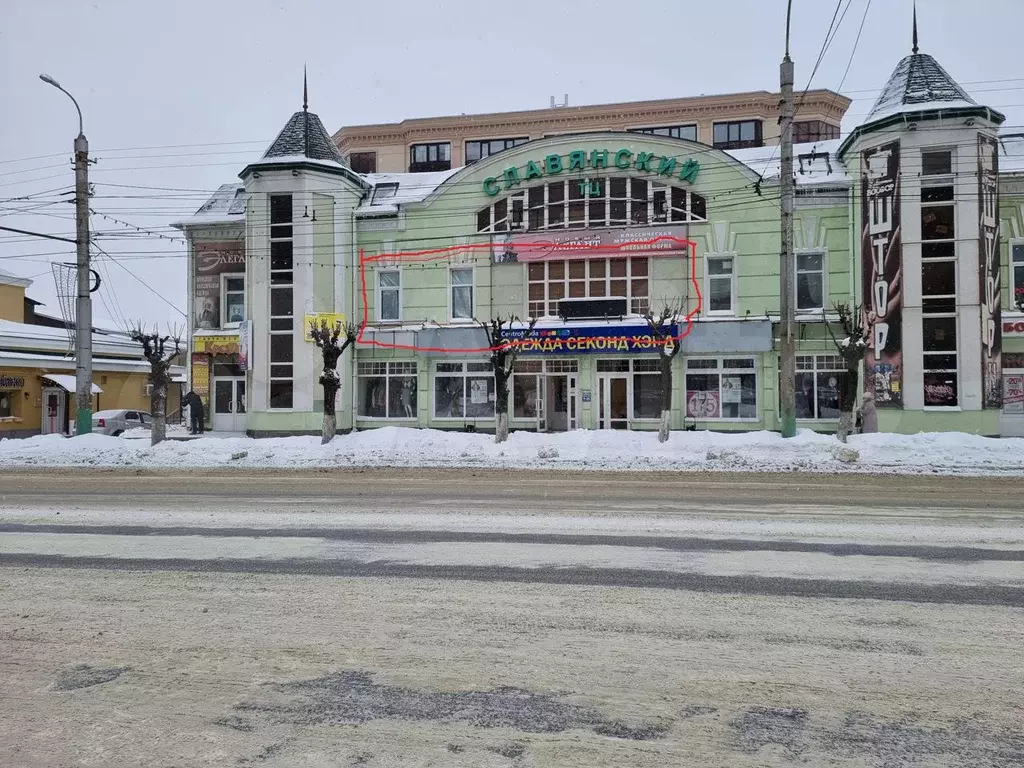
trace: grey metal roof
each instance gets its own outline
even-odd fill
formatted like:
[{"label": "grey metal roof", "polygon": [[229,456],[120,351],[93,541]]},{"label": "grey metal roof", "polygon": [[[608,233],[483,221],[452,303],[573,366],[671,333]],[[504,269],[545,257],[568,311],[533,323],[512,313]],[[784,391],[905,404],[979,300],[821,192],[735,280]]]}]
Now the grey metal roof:
[{"label": "grey metal roof", "polygon": [[930,54],[913,53],[900,61],[879,96],[865,122],[870,122],[902,113],[948,108],[978,106],[967,93],[938,63]]},{"label": "grey metal roof", "polygon": [[264,154],[262,159],[296,156],[302,156],[318,160],[331,161],[347,165],[316,114],[304,110],[295,112]]}]

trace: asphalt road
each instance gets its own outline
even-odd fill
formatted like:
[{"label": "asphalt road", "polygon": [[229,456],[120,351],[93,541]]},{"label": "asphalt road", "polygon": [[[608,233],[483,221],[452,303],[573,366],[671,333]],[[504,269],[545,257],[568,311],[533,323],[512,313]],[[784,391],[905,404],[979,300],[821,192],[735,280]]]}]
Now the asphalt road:
[{"label": "asphalt road", "polygon": [[190,765],[541,766],[683,765],[1024,766],[1024,673],[1016,660],[1024,637],[1024,535],[1018,479],[854,477],[387,470],[295,473],[0,472],[0,648],[0,754],[13,755],[10,765]]}]

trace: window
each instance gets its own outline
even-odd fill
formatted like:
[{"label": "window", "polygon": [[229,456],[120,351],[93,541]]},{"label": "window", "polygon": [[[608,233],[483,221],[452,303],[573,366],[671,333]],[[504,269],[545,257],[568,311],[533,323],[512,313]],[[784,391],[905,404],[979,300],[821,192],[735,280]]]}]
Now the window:
[{"label": "window", "polygon": [[945,150],[922,150],[922,176],[948,175],[952,174],[952,155],[951,151]]},{"label": "window", "polygon": [[686,361],[686,416],[699,420],[754,420],[758,419],[757,400],[757,376],[754,358],[691,358]]},{"label": "window", "polygon": [[[293,202],[291,194],[270,196],[270,215],[271,229],[270,252],[270,307],[269,408],[292,409],[294,386],[293,375],[294,353],[293,249],[292,232]],[[243,308],[244,312],[244,282],[243,278]]]},{"label": "window", "polygon": [[820,120],[812,120],[808,121],[794,121],[793,126],[793,143],[807,143],[838,139],[840,135],[840,127]]},{"label": "window", "polygon": [[518,138],[484,140],[474,140],[466,142],[466,163],[467,165],[488,157],[506,149],[521,145],[529,141],[529,137],[518,137]]},{"label": "window", "polygon": [[651,127],[630,129],[632,132],[669,137],[697,141],[697,125],[677,125],[675,126]]},{"label": "window", "polygon": [[496,390],[492,367],[489,362],[462,362],[446,363],[438,362],[436,366],[434,382],[434,417],[441,419],[454,418],[458,419],[481,418],[493,418],[495,410],[495,394]]},{"label": "window", "polygon": [[1011,283],[1013,294],[1011,303],[1018,304],[1024,303],[1024,241],[1011,243],[1012,272]]},{"label": "window", "polygon": [[[659,362],[658,358],[633,358],[629,359],[597,360],[596,367],[599,375],[620,373],[627,374],[631,396],[628,398],[631,408],[628,418],[632,420],[658,420],[661,414],[663,389]],[[605,403],[600,403],[599,407],[602,411]]]},{"label": "window", "polygon": [[450,269],[451,283],[451,318],[456,319],[472,319],[474,314],[473,288],[474,278],[474,269],[470,267],[459,267]]},{"label": "window", "polygon": [[826,420],[839,418],[841,412],[842,400],[848,374],[843,359],[837,355],[797,355],[796,362],[795,397],[796,403],[796,419]]},{"label": "window", "polygon": [[734,256],[708,256],[706,261],[707,267],[705,291],[708,298],[708,313],[732,314],[734,310]]},{"label": "window", "polygon": [[451,166],[451,145],[447,142],[435,143],[415,144],[410,147],[410,161],[409,172],[424,172],[449,170]]},{"label": "window", "polygon": [[13,418],[14,414],[13,410],[14,406],[14,402],[15,392],[11,391],[0,391],[0,419],[7,418]]},{"label": "window", "polygon": [[383,183],[375,186],[371,198],[371,205],[382,203],[395,197],[399,187],[399,183]]},{"label": "window", "polygon": [[532,187],[497,201],[477,212],[478,232],[500,232],[525,228],[532,231],[550,229],[619,226],[635,224],[706,221],[706,199],[683,187],[672,187],[653,179],[604,178],[560,180]]},{"label": "window", "polygon": [[401,317],[401,273],[399,269],[382,269],[377,272],[378,289],[377,294],[377,315],[379,321],[399,321]]},{"label": "window", "polygon": [[365,174],[376,173],[377,169],[376,152],[372,151],[366,151],[364,152],[354,152],[350,153],[348,160],[350,168],[356,173]]},{"label": "window", "polygon": [[392,419],[415,419],[417,415],[417,364],[413,362],[367,362],[358,362],[357,371],[357,395],[358,407],[357,412],[360,417]]},{"label": "window", "polygon": [[646,314],[649,304],[649,283],[648,279],[649,263],[647,257],[624,258],[559,260],[530,262],[527,266],[528,313],[530,317],[558,316],[559,302],[565,298],[590,298],[623,297],[628,299],[628,311],[632,314]]},{"label": "window", "polygon": [[798,312],[819,311],[824,308],[825,284],[825,256],[822,252],[796,253],[796,308]]},{"label": "window", "polygon": [[763,145],[762,130],[762,122],[757,120],[748,121],[716,122],[713,126],[713,144],[715,148],[724,149],[735,149],[753,147],[759,147]]},{"label": "window", "polygon": [[956,212],[955,195],[952,177],[952,153],[947,150],[922,151],[921,220],[921,257],[923,369],[923,385],[924,405],[928,407],[956,407],[958,403],[957,294],[955,223]]},{"label": "window", "polygon": [[221,320],[222,327],[239,325],[245,318],[245,274],[224,274],[222,278],[222,310],[223,316]]}]

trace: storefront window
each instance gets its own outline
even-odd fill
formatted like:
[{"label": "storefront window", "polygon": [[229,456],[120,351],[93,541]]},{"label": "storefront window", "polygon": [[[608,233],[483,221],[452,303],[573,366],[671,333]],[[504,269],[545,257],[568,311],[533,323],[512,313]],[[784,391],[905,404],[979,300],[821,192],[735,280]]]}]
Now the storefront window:
[{"label": "storefront window", "polygon": [[13,417],[13,410],[14,392],[10,391],[0,391],[0,419]]},{"label": "storefront window", "polygon": [[459,362],[457,363],[437,363],[434,381],[434,416],[439,419],[452,418],[490,418],[494,416],[495,384],[492,366],[486,362]]},{"label": "storefront window", "polygon": [[845,389],[847,375],[844,361],[837,355],[799,355],[796,359],[795,398],[797,419],[821,420],[838,419],[841,413],[842,395]]},{"label": "storefront window", "polygon": [[417,364],[413,362],[359,362],[357,372],[357,387],[358,415],[362,417],[392,419],[415,419],[417,414]]},{"label": "storefront window", "polygon": [[515,371],[512,378],[513,418],[537,418],[538,384],[537,375],[543,371],[543,363],[538,360],[526,361],[520,360],[515,363]]},{"label": "storefront window", "polygon": [[755,358],[691,358],[686,361],[686,417],[702,420],[722,419],[753,420],[758,419],[757,400],[757,381]]}]

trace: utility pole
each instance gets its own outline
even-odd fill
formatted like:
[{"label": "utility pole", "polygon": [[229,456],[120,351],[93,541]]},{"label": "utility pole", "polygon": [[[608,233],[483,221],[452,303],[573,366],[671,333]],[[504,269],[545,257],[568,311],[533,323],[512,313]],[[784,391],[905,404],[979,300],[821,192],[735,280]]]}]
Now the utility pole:
[{"label": "utility pole", "polygon": [[92,314],[90,284],[89,219],[88,142],[84,132],[81,109],[74,97],[49,75],[41,74],[39,79],[65,93],[73,102],[78,112],[80,131],[74,142],[75,176],[77,279],[76,323],[76,433],[80,435],[90,433],[92,426]]},{"label": "utility pole", "polygon": [[780,125],[781,131],[780,196],[781,218],[780,289],[780,351],[781,355],[780,382],[780,413],[781,433],[784,438],[794,437],[796,431],[795,406],[795,362],[796,342],[794,330],[795,320],[794,306],[795,296],[794,276],[793,231],[794,192],[792,127],[794,114],[793,96],[794,66],[789,54],[790,23],[792,0],[789,0],[787,9],[785,54],[780,67],[780,83],[782,96]]}]

